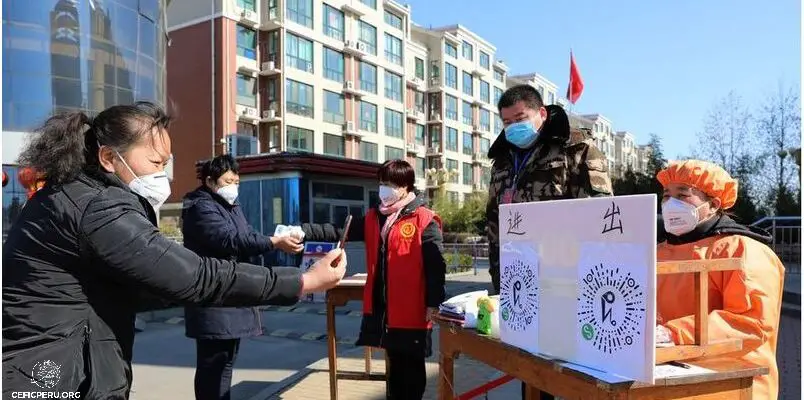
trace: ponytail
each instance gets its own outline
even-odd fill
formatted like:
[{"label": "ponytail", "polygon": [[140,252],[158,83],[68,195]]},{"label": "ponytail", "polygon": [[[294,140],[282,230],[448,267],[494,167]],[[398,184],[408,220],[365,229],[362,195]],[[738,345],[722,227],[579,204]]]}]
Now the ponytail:
[{"label": "ponytail", "polygon": [[43,126],[36,130],[35,135],[29,142],[19,157],[20,166],[31,168],[43,179],[49,184],[58,184],[72,180],[79,174],[86,164],[85,146],[85,135],[92,123],[92,119],[82,112],[76,112],[56,115],[48,119]]}]

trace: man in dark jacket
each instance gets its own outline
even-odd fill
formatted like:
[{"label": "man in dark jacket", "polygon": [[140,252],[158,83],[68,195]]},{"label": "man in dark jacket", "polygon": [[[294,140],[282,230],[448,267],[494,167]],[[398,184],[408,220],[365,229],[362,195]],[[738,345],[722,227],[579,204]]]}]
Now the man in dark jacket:
[{"label": "man in dark jacket", "polygon": [[[499,205],[504,204],[590,197],[611,196],[613,192],[607,169],[606,156],[596,148],[590,134],[578,129],[571,130],[567,114],[561,107],[552,105],[545,106],[538,91],[530,85],[519,85],[510,88],[499,98],[498,107],[505,128],[490,148],[488,156],[493,162],[487,207],[487,234],[489,242],[489,269],[495,294],[500,291],[499,229]],[[549,399],[553,397],[543,393],[542,398]]]},{"label": "man in dark jacket", "polygon": [[[250,262],[254,257],[276,249],[291,253],[299,253],[302,249],[301,242],[295,237],[269,237],[256,232],[248,223],[238,202],[239,168],[234,158],[229,155],[221,155],[204,164],[199,175],[202,185],[185,196],[182,215],[182,229],[185,247],[202,256],[245,262]],[[262,335],[262,329],[259,310],[255,308],[187,307],[185,313],[186,336],[196,339],[197,355],[197,368],[195,378],[195,389],[196,399],[229,399],[233,366],[239,347],[240,339]]]}]

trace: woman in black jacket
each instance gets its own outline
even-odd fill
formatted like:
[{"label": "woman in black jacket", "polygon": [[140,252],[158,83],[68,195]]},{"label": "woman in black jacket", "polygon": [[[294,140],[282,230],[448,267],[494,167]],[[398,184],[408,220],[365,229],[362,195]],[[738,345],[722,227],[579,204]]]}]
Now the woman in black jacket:
[{"label": "woman in black jacket", "polygon": [[[387,398],[410,400],[422,398],[426,385],[425,359],[432,354],[432,320],[445,296],[445,280],[446,266],[442,253],[442,236],[440,219],[433,211],[428,209],[423,195],[414,190],[415,173],[411,165],[403,160],[389,160],[382,165],[378,172],[380,205],[375,209],[370,210],[364,218],[354,218],[348,233],[349,241],[365,241],[367,268],[367,281],[363,296],[363,317],[357,345],[385,348],[387,356]],[[302,224],[306,240],[335,242],[340,237],[332,224]]]},{"label": "woman in black jacket", "polygon": [[[242,262],[250,262],[255,257],[276,249],[290,253],[299,253],[303,248],[300,240],[292,237],[268,237],[257,232],[249,225],[237,200],[239,183],[239,166],[231,155],[220,155],[203,164],[199,176],[202,185],[185,196],[182,213],[182,229],[184,246],[199,255]],[[196,400],[229,400],[234,361],[237,355],[241,338],[257,336],[262,334],[259,309],[252,307],[193,307],[185,307],[185,327],[187,336],[196,339],[197,361],[194,383]]]},{"label": "woman in black jacket", "polygon": [[203,258],[161,235],[156,226],[155,210],[169,197],[170,187],[164,169],[170,157],[169,118],[162,109],[148,102],[110,107],[92,119],[80,112],[50,117],[20,157],[21,166],[34,168],[46,181],[46,185],[27,202],[11,228],[3,248],[3,398],[12,398],[15,392],[77,392],[82,399],[128,399],[132,378],[131,367],[135,314],[166,303],[232,306],[295,303],[302,294],[324,290],[337,284],[345,272],[345,256],[337,251],[329,254],[304,275],[295,268],[269,268],[226,260]]}]

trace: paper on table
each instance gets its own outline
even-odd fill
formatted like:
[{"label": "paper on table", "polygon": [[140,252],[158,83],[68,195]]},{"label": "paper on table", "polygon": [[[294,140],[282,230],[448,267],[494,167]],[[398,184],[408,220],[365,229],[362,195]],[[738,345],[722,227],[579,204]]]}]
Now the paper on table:
[{"label": "paper on table", "polygon": [[716,371],[688,364],[684,364],[689,368],[686,368],[670,364],[664,364],[660,365],[656,365],[654,369],[654,378],[663,378],[684,376],[701,375],[715,372]]}]

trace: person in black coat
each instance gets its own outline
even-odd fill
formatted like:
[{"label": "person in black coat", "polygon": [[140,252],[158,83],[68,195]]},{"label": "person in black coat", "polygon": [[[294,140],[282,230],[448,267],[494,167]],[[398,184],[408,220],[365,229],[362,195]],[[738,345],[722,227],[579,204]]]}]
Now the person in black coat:
[{"label": "person in black coat", "polygon": [[345,273],[346,257],[341,251],[331,252],[304,274],[294,267],[270,268],[232,261],[201,257],[158,232],[155,210],[168,198],[171,189],[164,169],[170,158],[169,115],[152,103],[113,106],[91,118],[80,112],[54,116],[47,121],[20,156],[20,165],[34,169],[46,183],[25,205],[10,230],[2,250],[2,280],[3,398],[17,397],[14,392],[69,392],[74,398],[108,400],[128,399],[132,380],[132,361],[135,314],[175,303],[183,305],[253,306],[269,304],[293,304],[305,293],[319,292],[335,286]]},{"label": "person in black coat", "polygon": [[[426,387],[425,359],[432,354],[432,318],[445,298],[445,284],[446,264],[442,254],[443,242],[440,218],[427,208],[424,196],[414,188],[415,172],[411,165],[403,160],[388,160],[378,170],[380,206],[369,211],[365,217],[354,217],[348,233],[348,241],[365,241],[368,277],[363,296],[363,317],[357,345],[382,348],[386,350],[388,364],[386,398],[411,400],[422,398]],[[337,242],[343,229],[330,224],[302,224],[305,240]]]},{"label": "person in black coat", "polygon": [[[202,185],[184,197],[182,216],[182,230],[185,247],[199,255],[242,262],[251,262],[255,257],[275,249],[290,253],[299,253],[303,248],[300,239],[291,237],[269,237],[256,232],[248,223],[238,202],[239,168],[235,159],[229,155],[221,155],[203,164],[199,176]],[[197,363],[194,383],[196,400],[229,400],[233,367],[241,339],[261,335],[260,311],[253,307],[224,308],[218,307],[185,307],[185,327],[187,336],[196,339]]]}]

